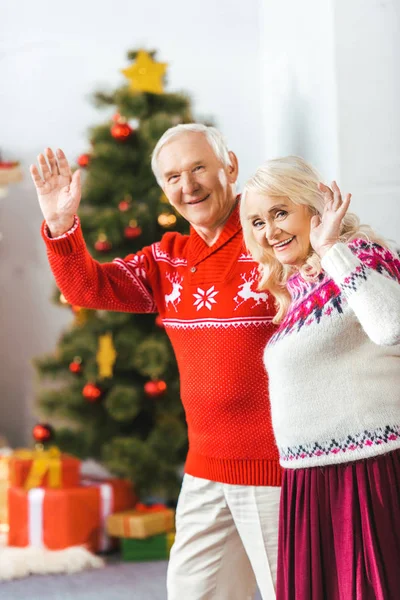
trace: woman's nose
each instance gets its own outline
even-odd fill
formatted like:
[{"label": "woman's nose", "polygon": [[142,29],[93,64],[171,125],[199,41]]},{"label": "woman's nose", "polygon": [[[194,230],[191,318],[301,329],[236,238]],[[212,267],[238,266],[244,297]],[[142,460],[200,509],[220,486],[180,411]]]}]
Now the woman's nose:
[{"label": "woman's nose", "polygon": [[270,241],[276,238],[276,236],[281,232],[280,228],[274,223],[275,222],[269,223],[267,221],[265,229],[265,234],[267,241]]}]

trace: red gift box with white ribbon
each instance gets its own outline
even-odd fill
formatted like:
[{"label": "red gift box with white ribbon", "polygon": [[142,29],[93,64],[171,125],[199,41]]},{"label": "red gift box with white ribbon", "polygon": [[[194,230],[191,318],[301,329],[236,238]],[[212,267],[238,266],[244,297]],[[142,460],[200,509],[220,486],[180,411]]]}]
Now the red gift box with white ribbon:
[{"label": "red gift box with white ribbon", "polygon": [[134,507],[137,501],[132,486],[128,481],[117,479],[98,482],[84,482],[83,486],[66,489],[52,489],[34,488],[28,491],[15,487],[9,488],[9,545],[22,547],[27,546],[45,547],[52,550],[62,549],[70,546],[83,545],[92,551],[101,552],[109,550],[112,546],[112,539],[107,535],[105,525],[107,517],[115,512]]}]

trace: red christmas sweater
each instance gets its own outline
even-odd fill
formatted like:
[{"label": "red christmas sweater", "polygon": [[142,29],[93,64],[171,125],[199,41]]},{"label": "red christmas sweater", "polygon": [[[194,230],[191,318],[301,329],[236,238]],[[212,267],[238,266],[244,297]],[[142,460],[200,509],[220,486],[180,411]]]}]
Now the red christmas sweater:
[{"label": "red christmas sweater", "polygon": [[140,313],[159,312],[175,352],[180,374],[181,396],[188,426],[189,450],[184,471],[194,476],[230,484],[279,486],[281,481],[281,470],[271,423],[267,378],[262,359],[265,346],[276,329],[272,322],[274,311],[274,300],[267,292],[257,292],[257,266],[245,251],[237,208],[235,208],[216,243],[210,248],[194,230],[187,236],[172,232],[166,233],[161,241],[123,259],[118,258],[110,263],[100,264],[91,257],[86,248],[78,217],[72,230],[58,238],[50,239],[45,223],[42,229],[50,264],[58,286],[70,304],[89,308]]}]

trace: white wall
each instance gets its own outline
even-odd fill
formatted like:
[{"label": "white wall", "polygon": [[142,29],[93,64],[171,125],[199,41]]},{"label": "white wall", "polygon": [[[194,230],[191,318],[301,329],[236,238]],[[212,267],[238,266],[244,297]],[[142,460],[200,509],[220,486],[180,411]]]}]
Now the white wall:
[{"label": "white wall", "polygon": [[338,130],[340,153],[340,169],[343,185],[353,193],[353,209],[365,222],[370,223],[384,235],[400,242],[400,0],[335,0],[335,58],[337,69],[338,107]]},{"label": "white wall", "polygon": [[87,129],[94,124],[103,122],[107,114],[93,108],[87,98],[97,88],[112,89],[126,81],[119,70],[127,66],[126,50],[137,47],[159,50],[158,59],[169,63],[167,91],[187,91],[192,96],[196,117],[212,117],[240,158],[242,182],[263,159],[263,133],[260,128],[261,106],[259,67],[259,6],[257,0],[203,0],[196,4],[183,0],[140,0],[115,0],[111,3],[92,0],[71,0],[64,5],[48,0],[13,0],[1,14],[0,59],[0,145],[4,157],[22,160],[26,175],[24,183],[10,187],[10,195],[0,202],[0,232],[4,233],[0,247],[0,327],[2,343],[0,353],[0,434],[5,433],[13,445],[30,441],[29,431],[33,420],[34,376],[29,361],[32,357],[54,348],[59,333],[70,318],[69,313],[50,304],[53,285],[39,233],[40,214],[27,171],[28,166],[45,146],[61,146],[73,160],[87,148]]},{"label": "white wall", "polygon": [[159,50],[157,60],[169,63],[167,91],[187,91],[193,98],[196,117],[211,116],[226,136],[231,147],[240,155],[243,178],[248,176],[260,159],[262,151],[262,135],[259,129],[261,107],[259,65],[259,35],[258,0],[245,3],[240,0],[203,0],[196,4],[183,0],[146,0],[114,0],[111,4],[94,0],[70,0],[64,8],[50,0],[14,0],[1,15],[0,64],[1,84],[0,147],[29,163],[45,145],[61,145],[71,157],[75,157],[87,147],[87,128],[104,120],[104,113],[92,107],[88,101],[90,93],[102,87],[109,89],[128,82],[119,71],[128,65],[125,56],[128,49],[139,47]]},{"label": "white wall", "polygon": [[352,192],[352,210],[384,236],[400,242],[400,0],[291,0],[260,0],[261,26],[261,48],[265,153],[267,157],[295,154],[302,155],[318,168],[328,183],[333,179],[337,179],[343,190]]},{"label": "white wall", "polygon": [[261,24],[260,43],[261,47],[264,139],[264,146],[266,158],[296,154],[308,159],[326,177],[338,176],[338,151],[336,89],[334,57],[334,27],[331,0],[279,0],[260,0]]}]

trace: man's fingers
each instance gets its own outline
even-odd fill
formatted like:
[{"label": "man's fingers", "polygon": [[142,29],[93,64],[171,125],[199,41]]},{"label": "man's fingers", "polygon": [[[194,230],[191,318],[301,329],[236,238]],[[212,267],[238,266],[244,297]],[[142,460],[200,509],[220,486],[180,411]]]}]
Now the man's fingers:
[{"label": "man's fingers", "polygon": [[45,152],[46,156],[47,159],[50,166],[50,171],[52,175],[58,176],[59,174],[59,170],[55,155],[54,154],[51,148],[46,148]]},{"label": "man's fingers", "polygon": [[80,170],[78,170],[74,172],[70,186],[70,190],[73,197],[76,198],[78,197],[80,200],[81,188]]},{"label": "man's fingers", "polygon": [[39,154],[38,157],[39,166],[40,166],[42,172],[42,176],[45,181],[49,180],[51,177],[51,173],[45,157],[43,154]]},{"label": "man's fingers", "polygon": [[71,178],[72,174],[71,175],[71,170],[67,159],[64,153],[59,147],[56,151],[56,155],[58,162],[58,166],[60,175]]},{"label": "man's fingers", "polygon": [[31,164],[30,169],[31,176],[36,187],[39,189],[43,188],[45,184],[36,166],[37,165],[32,165]]}]

